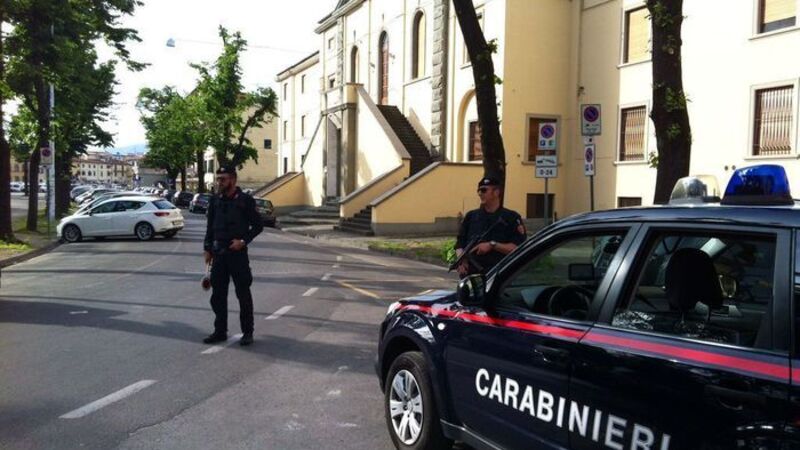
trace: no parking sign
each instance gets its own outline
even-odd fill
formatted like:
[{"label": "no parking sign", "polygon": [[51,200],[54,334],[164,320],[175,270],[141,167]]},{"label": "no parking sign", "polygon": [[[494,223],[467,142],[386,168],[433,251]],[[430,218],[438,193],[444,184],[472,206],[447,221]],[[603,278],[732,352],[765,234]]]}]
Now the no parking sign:
[{"label": "no parking sign", "polygon": [[585,104],[581,106],[582,136],[594,136],[601,135],[602,128],[601,115],[601,105],[597,104]]}]

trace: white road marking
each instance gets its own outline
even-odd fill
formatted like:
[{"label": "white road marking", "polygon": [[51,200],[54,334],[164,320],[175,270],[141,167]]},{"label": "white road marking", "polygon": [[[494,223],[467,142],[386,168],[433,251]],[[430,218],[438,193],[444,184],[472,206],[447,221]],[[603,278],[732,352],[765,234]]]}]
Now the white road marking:
[{"label": "white road marking", "polygon": [[341,255],[337,255],[336,260],[340,262],[344,259],[343,258]]},{"label": "white road marking", "polygon": [[330,273],[326,273],[321,279],[321,281],[329,281],[332,274]]},{"label": "white road marking", "polygon": [[61,419],[77,419],[88,415],[106,406],[119,401],[140,391],[156,383],[156,380],[142,380],[140,381],[84,406],[82,407],[60,416]]},{"label": "white road marking", "polygon": [[88,314],[88,311],[86,310],[82,310],[80,311],[72,311],[68,313],[71,315]]},{"label": "white road marking", "polygon": [[292,305],[288,305],[282,307],[269,316],[264,319],[267,320],[275,320],[279,318],[295,307]]},{"label": "white road marking", "polygon": [[332,269],[338,269],[340,268],[340,264],[334,264],[332,267]]},{"label": "white road marking", "polygon": [[213,346],[200,353],[202,354],[213,354],[221,351],[232,344],[240,339],[244,335],[240,334],[237,334],[230,337],[224,342],[219,345]]},{"label": "white road marking", "polygon": [[304,297],[308,297],[313,295],[318,291],[318,287],[311,287],[313,288],[309,288],[304,294],[301,295]]}]

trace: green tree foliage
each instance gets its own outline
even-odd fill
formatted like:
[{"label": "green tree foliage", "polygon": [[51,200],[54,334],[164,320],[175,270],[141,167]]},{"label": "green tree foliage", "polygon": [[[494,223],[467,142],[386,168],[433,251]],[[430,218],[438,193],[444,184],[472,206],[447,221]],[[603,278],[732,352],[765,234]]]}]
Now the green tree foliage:
[{"label": "green tree foliage", "polygon": [[145,129],[149,148],[144,160],[146,165],[166,170],[168,177],[172,180],[190,164],[194,161],[198,148],[203,148],[204,138],[202,131],[198,126],[196,105],[192,99],[181,96],[174,88],[168,86],[161,89],[144,88],[140,92],[137,103],[137,107],[141,114],[141,122]]},{"label": "green tree foliage", "polygon": [[[104,42],[115,49],[117,58],[125,62],[130,69],[139,70],[144,66],[132,60],[126,46],[130,42],[139,40],[135,30],[121,27],[119,23],[121,17],[131,14],[142,3],[138,0],[6,0],[3,4],[6,20],[11,26],[3,47],[8,62],[6,80],[11,91],[35,117],[37,125],[37,141],[31,153],[29,179],[37,180],[40,161],[39,149],[48,146],[52,133],[49,89],[48,84],[53,83],[57,90],[69,95],[70,83],[87,75],[89,67],[106,72],[114,67],[97,66],[94,49],[98,42]],[[27,229],[37,230],[38,204],[36,196],[29,196]],[[58,170],[63,174],[69,171],[69,165],[62,162]],[[69,156],[57,147],[56,160]],[[103,103],[75,99],[75,104],[99,104]],[[63,191],[64,183],[58,183],[56,187],[61,186]],[[55,112],[60,113],[59,104]],[[83,130],[87,127],[76,127]]]},{"label": "green tree foliage", "polygon": [[259,88],[250,92],[245,91],[242,84],[242,72],[240,62],[240,55],[246,48],[247,44],[239,32],[231,34],[225,28],[220,27],[219,34],[223,42],[223,51],[213,64],[196,64],[192,66],[198,70],[200,78],[194,93],[197,98],[207,145],[215,150],[216,157],[220,164],[232,164],[240,168],[249,159],[257,160],[257,151],[247,137],[248,131],[254,128],[260,128],[265,121],[269,121],[277,115],[277,96],[271,88]]}]

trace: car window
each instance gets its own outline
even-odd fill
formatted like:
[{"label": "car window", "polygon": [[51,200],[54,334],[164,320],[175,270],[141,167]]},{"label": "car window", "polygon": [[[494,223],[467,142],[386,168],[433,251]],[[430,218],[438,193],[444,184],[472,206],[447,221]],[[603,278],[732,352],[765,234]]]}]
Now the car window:
[{"label": "car window", "polygon": [[772,301],[776,255],[776,237],[731,234],[727,233],[703,234],[662,234],[653,237],[646,248],[648,253],[632,280],[638,281],[616,308],[612,323],[616,327],[661,333],[746,347],[766,348],[770,346],[769,320]]},{"label": "car window", "polygon": [[132,211],[137,210],[144,206],[144,202],[134,201],[119,201],[121,202],[117,202],[120,206],[121,204],[121,209],[117,208],[120,210],[125,211]]},{"label": "car window", "polygon": [[170,202],[166,200],[157,200],[153,201],[153,203],[157,208],[161,210],[172,209],[176,209],[176,207]]},{"label": "car window", "polygon": [[580,320],[587,318],[590,305],[598,287],[605,276],[611,261],[616,254],[624,237],[624,232],[604,232],[603,234],[585,235],[568,239],[545,251],[536,255],[503,283],[497,299],[497,307],[502,308],[510,308],[558,317]]},{"label": "car window", "polygon": [[118,202],[113,201],[109,201],[111,202],[104,203],[96,207],[92,210],[92,214],[108,213],[112,212],[116,210],[116,206]]}]

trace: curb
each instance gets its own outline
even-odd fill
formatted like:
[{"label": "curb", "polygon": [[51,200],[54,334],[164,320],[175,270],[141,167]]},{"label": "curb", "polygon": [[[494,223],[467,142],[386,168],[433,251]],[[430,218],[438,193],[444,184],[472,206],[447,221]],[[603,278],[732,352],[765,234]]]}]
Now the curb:
[{"label": "curb", "polygon": [[385,254],[391,256],[398,257],[430,264],[445,268],[446,268],[450,265],[444,263],[441,259],[432,257],[428,257],[413,255],[406,252],[371,248],[367,247],[367,250],[371,252]]},{"label": "curb", "polygon": [[57,240],[50,243],[40,248],[18,255],[8,258],[0,260],[0,269],[14,265],[35,258],[51,251],[61,245],[61,242]]}]

